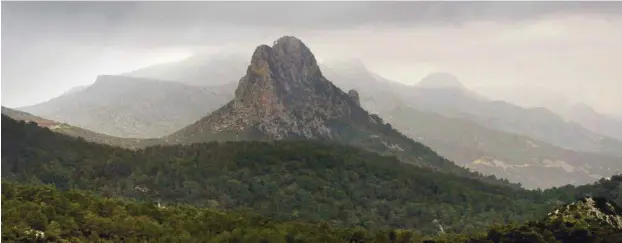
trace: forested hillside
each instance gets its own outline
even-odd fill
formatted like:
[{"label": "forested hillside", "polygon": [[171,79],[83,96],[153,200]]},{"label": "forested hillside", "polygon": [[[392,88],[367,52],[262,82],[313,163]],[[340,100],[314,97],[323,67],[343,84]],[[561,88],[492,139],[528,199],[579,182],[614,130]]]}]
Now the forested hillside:
[{"label": "forested hillside", "polygon": [[119,196],[170,203],[184,203],[224,210],[248,208],[262,215],[284,220],[326,221],[335,226],[361,226],[368,229],[389,227],[418,229],[425,233],[435,233],[438,229],[434,221],[440,222],[448,232],[472,232],[494,223],[520,222],[542,216],[556,204],[569,202],[586,194],[602,196],[619,201],[622,190],[620,176],[591,185],[577,188],[567,187],[543,191],[531,191],[487,184],[476,179],[470,179],[401,163],[394,157],[382,156],[348,146],[310,141],[200,143],[186,146],[157,146],[135,151],[86,142],[82,139],[59,134],[31,123],[18,122],[2,115],[2,180],[34,184],[52,184],[61,189],[86,189],[108,196]]},{"label": "forested hillside", "polygon": [[[59,191],[50,186],[33,186],[2,182],[2,242],[210,242],[264,242],[277,243],[294,242],[298,243],[313,242],[358,242],[392,243],[423,242],[431,243],[452,242],[539,242],[560,242],[567,243],[594,242],[613,243],[622,241],[622,233],[616,224],[608,223],[602,219],[620,219],[622,211],[616,206],[600,199],[587,198],[560,208],[545,218],[524,224],[498,225],[473,234],[462,234],[442,233],[438,236],[424,236],[415,230],[405,229],[396,229],[368,230],[358,227],[345,228],[332,226],[326,222],[313,224],[295,221],[280,221],[260,216],[249,211],[221,212],[205,208],[200,208],[184,205],[159,205],[153,202],[146,202],[117,198],[106,198],[87,192],[75,190],[64,192]],[[594,217],[586,212],[597,213],[601,218]]]},{"label": "forested hillside", "polygon": [[77,188],[96,191],[109,196],[117,195],[141,199],[160,200],[165,203],[188,203],[222,209],[251,208],[260,213],[281,219],[317,221],[326,219],[335,225],[359,225],[367,228],[392,227],[416,228],[435,233],[436,227],[431,221],[438,220],[450,230],[458,232],[480,228],[493,222],[520,221],[544,214],[552,205],[542,193],[487,184],[476,179],[469,179],[401,163],[395,157],[386,157],[347,146],[309,141],[203,143],[186,146],[152,147],[136,151],[90,143],[43,129],[32,123],[17,122],[3,115],[2,138],[2,179],[37,184],[52,184],[61,189]]},{"label": "forested hillside", "polygon": [[606,198],[614,202],[619,205],[622,205],[622,174],[620,175],[615,175],[608,179],[604,178],[595,183],[579,186],[567,185],[562,187],[554,188],[545,191],[547,197],[561,199],[568,201],[585,196],[596,196]]}]

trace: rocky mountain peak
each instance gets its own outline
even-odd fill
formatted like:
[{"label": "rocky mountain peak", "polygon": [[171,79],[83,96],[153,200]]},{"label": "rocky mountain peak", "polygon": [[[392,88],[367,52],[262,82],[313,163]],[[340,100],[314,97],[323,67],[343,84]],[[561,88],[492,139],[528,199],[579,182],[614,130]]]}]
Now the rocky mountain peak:
[{"label": "rocky mountain peak", "polygon": [[213,132],[251,130],[269,139],[281,139],[285,137],[324,138],[331,138],[331,129],[327,127],[326,121],[333,119],[351,119],[354,113],[359,119],[368,120],[368,114],[358,104],[358,99],[353,99],[334,85],[323,76],[314,56],[304,43],[295,37],[289,36],[284,36],[275,41],[273,46],[261,45],[256,48],[253,54],[245,76],[241,78],[237,87],[234,100],[203,120],[209,124],[205,129]]},{"label": "rocky mountain peak", "polygon": [[293,95],[299,95],[313,86],[323,78],[314,56],[304,43],[295,37],[291,36],[284,36],[275,41],[273,46],[261,45],[256,48],[252,56],[246,75],[242,78],[236,91],[236,102],[238,106],[252,102],[264,104],[272,103],[279,99],[283,99]]},{"label": "rocky mountain peak", "polygon": [[293,36],[284,36],[276,40],[272,48],[280,55],[294,55],[292,56],[301,55],[309,55],[313,56],[311,52],[307,46],[299,39]]}]

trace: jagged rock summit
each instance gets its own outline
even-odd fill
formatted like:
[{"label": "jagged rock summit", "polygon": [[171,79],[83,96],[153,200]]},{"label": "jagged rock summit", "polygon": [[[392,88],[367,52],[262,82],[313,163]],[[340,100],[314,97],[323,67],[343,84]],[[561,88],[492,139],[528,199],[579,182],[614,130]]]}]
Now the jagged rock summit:
[{"label": "jagged rock summit", "polygon": [[255,49],[245,76],[241,78],[233,100],[223,107],[210,115],[182,131],[171,135],[172,139],[184,138],[194,141],[202,141],[206,135],[219,134],[220,138],[230,138],[235,133],[235,137],[262,137],[266,139],[283,139],[287,137],[302,138],[334,138],[335,132],[330,123],[338,120],[376,122],[368,113],[361,108],[357,100],[352,99],[323,76],[314,56],[306,45],[296,37],[290,36],[285,36],[278,39],[273,46],[261,45]]}]

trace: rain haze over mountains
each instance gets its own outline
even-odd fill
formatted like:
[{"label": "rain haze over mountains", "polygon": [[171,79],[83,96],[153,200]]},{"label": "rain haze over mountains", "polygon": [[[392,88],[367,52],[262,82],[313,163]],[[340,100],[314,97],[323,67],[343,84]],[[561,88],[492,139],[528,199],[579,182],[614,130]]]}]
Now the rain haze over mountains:
[{"label": "rain haze over mountains", "polygon": [[[273,44],[283,36],[294,36],[308,47],[318,65],[292,66],[291,70],[321,70],[322,78],[313,76],[313,80],[328,80],[340,89],[335,100],[347,110],[358,109],[342,104],[344,95],[357,96],[355,103],[385,122],[414,141],[420,142],[462,167],[503,178],[530,188],[589,183],[622,171],[622,68],[622,4],[611,2],[217,2],[2,2],[2,106],[92,132],[94,137],[111,136],[121,139],[154,139],[190,136],[182,131],[214,131],[196,124],[233,100],[243,99],[236,90],[244,89],[241,77],[251,78],[252,57],[258,45],[267,45],[276,50],[287,49]],[[336,128],[307,121],[295,121],[293,113],[279,111],[301,131]],[[265,122],[267,115],[260,115],[258,127],[275,126],[287,137],[295,128]],[[381,136],[386,146],[402,146],[408,142],[387,143],[400,136],[390,133]],[[278,58],[290,58],[277,53],[267,66],[291,65]],[[283,105],[280,109],[299,109],[320,115],[315,108]],[[359,131],[374,137],[374,126],[365,123]],[[287,83],[290,75],[283,76],[273,81]],[[309,94],[309,100],[317,101],[318,94]],[[209,141],[206,136],[191,141]],[[299,87],[316,87],[309,83]]]},{"label": "rain haze over mountains", "polygon": [[373,71],[386,78],[402,83],[415,84],[430,72],[441,71],[455,74],[465,86],[496,99],[506,98],[526,104],[547,103],[546,99],[533,101],[532,93],[545,94],[552,100],[569,99],[561,102],[586,103],[600,112],[621,115],[622,101],[616,92],[621,89],[622,71],[616,67],[622,52],[620,45],[622,38],[620,7],[618,3],[556,2],[510,3],[441,3],[419,2],[384,3],[361,2],[283,3],[226,3],[222,2],[164,3],[13,3],[3,3],[2,18],[3,74],[3,104],[14,107],[36,104],[54,97],[75,86],[92,83],[97,75],[122,73],[153,64],[178,60],[199,52],[209,55],[249,52],[257,43],[268,43],[283,35],[294,35],[309,43],[321,62],[333,59],[359,59]]}]

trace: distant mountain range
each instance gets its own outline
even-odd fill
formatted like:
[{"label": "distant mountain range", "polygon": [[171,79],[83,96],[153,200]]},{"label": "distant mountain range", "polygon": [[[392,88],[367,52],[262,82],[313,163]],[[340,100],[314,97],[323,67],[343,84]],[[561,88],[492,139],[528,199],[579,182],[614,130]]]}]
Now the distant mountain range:
[{"label": "distant mountain range", "polygon": [[434,73],[423,79],[419,84],[412,86],[386,80],[366,69],[364,65],[344,65],[344,68],[330,68],[327,74],[340,87],[348,89],[352,88],[357,90],[361,95],[361,102],[363,106],[379,113],[383,110],[391,110],[401,105],[411,107],[421,111],[436,113],[449,118],[462,118],[473,121],[485,127],[496,130],[530,137],[567,149],[589,152],[603,153],[622,156],[622,142],[607,136],[593,132],[576,123],[564,121],[565,119],[545,108],[525,108],[501,101],[492,101],[466,88],[452,75],[445,73]]},{"label": "distant mountain range", "polygon": [[[281,45],[258,47],[250,61],[235,55],[212,58],[197,56],[178,62],[148,67],[120,75],[101,75],[93,85],[77,88],[47,102],[19,109],[39,116],[117,137],[146,138],[159,138],[160,143],[185,143],[221,140],[319,139],[336,141],[361,147],[384,154],[397,155],[410,162],[443,170],[462,173],[466,172],[438,156],[431,150],[405,137],[395,129],[427,145],[444,156],[474,170],[519,182],[528,187],[548,187],[570,183],[581,184],[611,175],[621,168],[622,142],[582,127],[544,108],[525,108],[501,101],[493,101],[470,90],[449,73],[433,73],[414,86],[391,81],[371,72],[359,61],[317,64],[310,51],[298,40],[282,39]],[[426,154],[425,158],[416,158],[419,153]],[[592,113],[584,117],[598,116]]]},{"label": "distant mountain range", "polygon": [[211,87],[193,86],[175,82],[111,75],[103,75],[98,77],[95,83],[87,87],[81,87],[44,103],[26,107],[18,108],[20,110],[50,119],[70,124],[94,131],[118,137],[133,138],[154,138],[170,134],[194,122],[224,104],[233,97],[232,89],[224,85]]},{"label": "distant mountain range", "polygon": [[573,121],[594,132],[608,135],[619,140],[622,140],[622,119],[607,115],[599,113],[589,106],[583,103],[579,103],[569,107],[568,109],[559,111],[561,115],[567,119]]},{"label": "distant mountain range", "polygon": [[520,86],[518,87],[483,87],[490,92],[494,92],[502,95],[503,100],[525,107],[544,107],[558,114],[567,121],[576,123],[593,132],[609,136],[618,140],[622,140],[622,116],[618,116],[610,114],[604,114],[598,112],[588,105],[579,101],[570,98],[564,95],[549,89],[542,87],[534,86]]},{"label": "distant mountain range", "polygon": [[408,107],[400,107],[379,114],[383,117],[397,129],[412,138],[429,146],[441,155],[461,165],[486,174],[491,174],[501,178],[506,178],[514,182],[520,182],[525,188],[546,188],[571,184],[577,185],[590,183],[601,178],[619,174],[622,170],[621,158],[603,154],[573,151],[565,149],[521,135],[512,134],[487,128],[472,121],[462,118],[448,118],[435,113],[419,111]]},{"label": "distant mountain range", "polygon": [[197,55],[178,62],[165,63],[146,67],[131,72],[120,74],[122,76],[180,82],[186,84],[198,86],[218,86],[225,85],[239,81],[240,74],[245,73],[248,66],[248,58],[244,55],[225,53],[214,55]]}]

